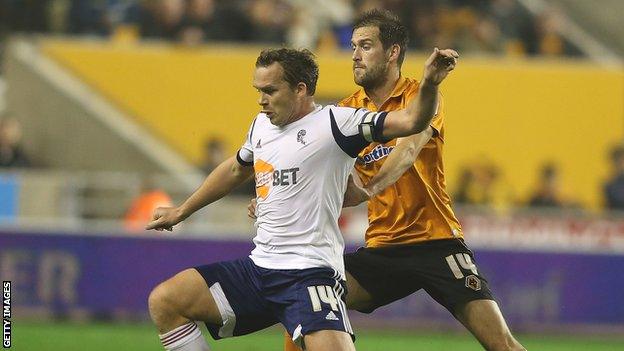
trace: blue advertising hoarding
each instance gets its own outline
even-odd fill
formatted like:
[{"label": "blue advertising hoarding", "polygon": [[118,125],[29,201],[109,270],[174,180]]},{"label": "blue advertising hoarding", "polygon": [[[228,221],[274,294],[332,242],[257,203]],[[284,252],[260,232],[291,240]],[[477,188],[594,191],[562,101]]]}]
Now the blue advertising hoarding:
[{"label": "blue advertising hoarding", "polygon": [[[21,311],[43,311],[47,314],[65,315],[80,311],[92,316],[115,315],[145,317],[147,313],[147,296],[154,286],[177,272],[189,267],[248,255],[252,248],[252,241],[230,241],[148,236],[118,236],[21,233],[0,232],[0,270],[3,280],[12,280],[14,307],[17,319]],[[477,249],[475,253],[478,268],[486,275],[508,321],[513,327],[534,329],[541,325],[576,325],[624,327],[624,305],[621,301],[624,288],[624,254],[534,252],[493,249]],[[396,322],[444,324],[455,323],[449,313],[422,292],[378,310],[369,316],[352,312],[353,318],[390,324]]]}]

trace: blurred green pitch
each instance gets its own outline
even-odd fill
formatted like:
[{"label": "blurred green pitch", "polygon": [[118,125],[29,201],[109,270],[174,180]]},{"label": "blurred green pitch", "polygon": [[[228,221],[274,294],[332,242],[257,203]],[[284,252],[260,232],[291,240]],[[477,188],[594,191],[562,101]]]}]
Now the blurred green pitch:
[{"label": "blurred green pitch", "polygon": [[[110,350],[162,350],[155,330],[151,324],[97,323],[83,324],[59,322],[55,323],[43,323],[12,321],[12,349],[20,351],[33,350],[41,351],[56,350],[69,351],[87,350],[91,351]],[[468,334],[429,332],[412,333],[392,331],[360,330],[357,334],[356,348],[360,351],[413,351],[418,350],[433,351],[444,350],[463,351],[482,350],[479,344]],[[619,338],[592,336],[588,337],[578,336],[537,336],[521,334],[517,336],[529,350],[554,351],[619,351],[624,350],[624,337]],[[242,337],[214,341],[208,336],[209,344],[214,351],[283,351],[283,340],[280,328],[271,328],[258,333]],[[204,336],[208,333],[204,330]]]}]

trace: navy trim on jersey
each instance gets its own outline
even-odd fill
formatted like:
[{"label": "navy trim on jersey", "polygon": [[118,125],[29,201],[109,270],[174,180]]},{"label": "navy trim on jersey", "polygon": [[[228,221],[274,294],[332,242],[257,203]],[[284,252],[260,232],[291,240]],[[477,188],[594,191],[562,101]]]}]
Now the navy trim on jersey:
[{"label": "navy trim on jersey", "polygon": [[348,155],[353,158],[356,158],[361,150],[362,150],[370,143],[360,134],[349,136],[345,136],[340,130],[336,123],[335,118],[331,109],[330,110],[330,116],[331,126],[332,132],[334,139],[340,148]]},{"label": "navy trim on jersey", "polygon": [[249,136],[249,143],[253,146],[252,138],[255,125],[255,124],[257,120],[257,116],[256,117],[253,121],[250,129]]},{"label": "navy trim on jersey", "polygon": [[236,158],[239,164],[246,167],[253,166],[253,162],[248,162],[244,160],[240,157],[240,148],[236,155]]},{"label": "navy trim on jersey", "polygon": [[387,116],[388,112],[380,112],[377,117],[376,122],[373,129],[373,141],[384,143],[392,139],[385,139],[382,134],[383,129],[386,116]]}]

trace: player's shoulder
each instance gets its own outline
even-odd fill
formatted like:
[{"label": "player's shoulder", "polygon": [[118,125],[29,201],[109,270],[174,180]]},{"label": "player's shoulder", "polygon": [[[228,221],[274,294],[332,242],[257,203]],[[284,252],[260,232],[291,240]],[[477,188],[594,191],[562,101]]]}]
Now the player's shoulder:
[{"label": "player's shoulder", "polygon": [[253,119],[251,123],[253,129],[254,128],[262,128],[272,125],[270,124],[270,120],[268,117],[265,113],[258,113]]},{"label": "player's shoulder", "polygon": [[418,91],[420,86],[420,82],[416,79],[408,77],[405,77],[405,85],[404,92],[407,93],[414,93]]},{"label": "player's shoulder", "polygon": [[[418,79],[406,77],[403,90],[403,94],[406,95],[410,96],[414,96],[418,93],[421,83],[421,81],[417,80]],[[439,95],[442,96],[442,95],[439,91]]]},{"label": "player's shoulder", "polygon": [[271,129],[271,124],[269,118],[263,113],[258,113],[253,119],[250,124],[248,135],[251,138],[260,134],[263,134],[267,132],[267,130]]},{"label": "player's shoulder", "polygon": [[329,105],[325,107],[324,106],[323,110],[329,117],[335,119],[333,120],[339,121],[344,120],[353,116],[358,109],[356,108],[344,106]]},{"label": "player's shoulder", "polygon": [[363,101],[366,96],[366,95],[363,89],[359,89],[349,96],[343,99],[336,104],[337,106],[346,107],[359,107],[363,105]]},{"label": "player's shoulder", "polygon": [[254,121],[259,122],[259,121],[263,122],[270,121],[268,117],[265,113],[261,112],[254,117]]}]

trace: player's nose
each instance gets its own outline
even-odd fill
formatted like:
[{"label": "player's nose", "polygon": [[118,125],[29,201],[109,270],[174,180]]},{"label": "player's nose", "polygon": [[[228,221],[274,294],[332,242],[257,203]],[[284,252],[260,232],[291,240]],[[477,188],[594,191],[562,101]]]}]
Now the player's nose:
[{"label": "player's nose", "polygon": [[266,106],[268,104],[268,100],[265,93],[261,93],[258,100],[258,104],[261,106]]}]

